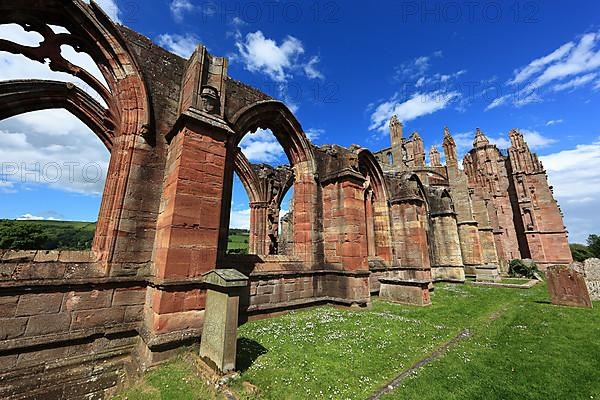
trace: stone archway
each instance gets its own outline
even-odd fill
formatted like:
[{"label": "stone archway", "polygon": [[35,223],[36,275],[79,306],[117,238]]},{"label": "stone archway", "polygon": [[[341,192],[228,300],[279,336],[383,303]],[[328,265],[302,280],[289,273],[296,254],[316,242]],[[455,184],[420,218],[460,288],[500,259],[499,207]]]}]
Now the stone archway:
[{"label": "stone archway", "polygon": [[[48,59],[51,70],[67,73],[80,79],[99,94],[108,107],[102,111],[103,107],[80,90],[71,88],[64,83],[46,81],[40,86],[35,83],[12,82],[2,85],[3,115],[8,116],[25,111],[59,107],[68,109],[94,130],[103,142],[112,152],[93,247],[96,257],[105,264],[109,272],[111,262],[121,262],[125,259],[131,260],[131,256],[121,253],[119,249],[135,247],[136,235],[129,235],[127,241],[120,232],[124,229],[130,229],[137,219],[123,214],[125,209],[135,210],[128,202],[127,192],[132,190],[131,174],[135,163],[139,165],[144,162],[135,159],[138,151],[148,145],[144,137],[150,122],[150,107],[145,84],[137,66],[118,30],[106,15],[93,3],[89,5],[79,0],[67,2],[55,0],[41,2],[34,0],[25,0],[19,3],[5,2],[0,5],[0,24],[18,24],[26,30],[38,33],[44,38],[37,47],[26,46],[0,38],[0,51],[22,55],[36,62],[45,63]],[[94,60],[108,84],[108,88],[89,72],[66,60],[60,53],[63,45],[71,46],[76,52],[85,52]],[[50,25],[64,27],[68,32],[55,33]],[[4,109],[11,106],[17,106],[17,112]],[[33,104],[37,96],[40,104]]]},{"label": "stone archway", "polygon": [[277,249],[278,245],[278,229],[281,205],[284,198],[294,182],[294,174],[289,166],[280,166],[275,168],[265,164],[251,164],[238,147],[235,159],[234,169],[241,181],[248,196],[250,209],[250,232],[248,253],[258,255],[281,254]]},{"label": "stone archway", "polygon": [[360,148],[355,151],[358,156],[358,163],[360,172],[367,178],[368,185],[365,188],[365,210],[367,225],[367,236],[369,251],[369,257],[378,261],[382,261],[390,267],[393,262],[392,240],[389,201],[389,192],[382,169],[375,157],[368,149]]},{"label": "stone archway", "polygon": [[[263,100],[244,107],[234,114],[230,121],[234,132],[233,139],[228,146],[229,152],[233,153],[244,136],[250,132],[254,132],[259,128],[271,130],[281,145],[290,162],[294,177],[293,222],[293,255],[310,265],[314,264],[318,259],[321,252],[319,246],[322,242],[322,234],[318,228],[318,188],[316,163],[311,143],[304,133],[300,124],[290,110],[283,103],[273,100]],[[223,212],[222,228],[228,226],[229,209]],[[230,204],[231,190],[227,195],[225,205]],[[225,180],[232,180],[232,173],[225,176]]]}]

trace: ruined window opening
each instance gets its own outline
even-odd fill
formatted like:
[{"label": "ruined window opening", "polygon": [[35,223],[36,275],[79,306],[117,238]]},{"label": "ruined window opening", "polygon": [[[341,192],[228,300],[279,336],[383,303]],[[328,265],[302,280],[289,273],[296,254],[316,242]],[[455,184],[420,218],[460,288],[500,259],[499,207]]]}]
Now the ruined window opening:
[{"label": "ruined window opening", "polygon": [[[253,254],[262,255],[291,254],[293,239],[293,188],[294,176],[292,168],[285,164],[286,158],[283,148],[270,130],[259,129],[256,134],[247,134],[240,143],[241,156],[236,160],[236,175],[233,182],[232,205],[230,212],[230,232],[228,240],[227,254]],[[245,191],[246,196],[240,194]],[[247,239],[242,238],[247,234]]]},{"label": "ruined window opening", "polygon": [[29,232],[27,240],[18,241],[2,240],[0,247],[33,250],[91,250],[93,242],[109,163],[110,153],[93,131],[76,116],[64,109],[48,109],[20,114],[0,121],[0,139],[3,145],[0,151],[1,166],[0,177],[0,192],[5,193],[0,198],[0,218],[21,221],[5,222],[6,229],[15,229]]}]

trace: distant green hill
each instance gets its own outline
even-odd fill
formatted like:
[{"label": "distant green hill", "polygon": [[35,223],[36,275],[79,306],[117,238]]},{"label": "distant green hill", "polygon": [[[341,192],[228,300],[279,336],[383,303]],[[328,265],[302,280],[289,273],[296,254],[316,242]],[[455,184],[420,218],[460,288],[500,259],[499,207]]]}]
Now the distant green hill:
[{"label": "distant green hill", "polygon": [[[0,219],[0,249],[29,250],[33,249],[52,250],[87,250],[91,248],[96,226],[96,222],[63,221],[11,220]],[[228,248],[229,252],[245,254],[247,252],[249,231],[241,229],[230,229]]]},{"label": "distant green hill", "polygon": [[24,250],[35,249],[52,250],[56,249],[67,250],[85,250],[91,248],[96,226],[96,222],[56,221],[29,221],[7,220],[0,220],[0,249],[17,249]]}]

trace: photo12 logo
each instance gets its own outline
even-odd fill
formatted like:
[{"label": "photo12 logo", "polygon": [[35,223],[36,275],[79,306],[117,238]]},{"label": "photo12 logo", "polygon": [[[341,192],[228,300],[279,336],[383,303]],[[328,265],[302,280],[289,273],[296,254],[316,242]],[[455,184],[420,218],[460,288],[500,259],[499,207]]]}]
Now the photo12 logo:
[{"label": "photo12 logo", "polygon": [[477,23],[481,22],[492,23],[496,23],[504,20],[516,23],[537,23],[540,9],[540,5],[536,2],[532,1],[519,2],[497,1],[468,1],[464,2],[448,1],[403,1],[401,4],[401,19],[403,23],[409,22],[432,23]]},{"label": "photo12 logo", "polygon": [[308,22],[319,23],[337,23],[339,20],[340,6],[338,2],[334,1],[315,1],[311,2],[307,1],[287,1],[283,2],[277,1],[265,1],[261,2],[255,1],[212,1],[208,0],[201,3],[200,7],[203,23],[218,15],[223,23],[234,20],[243,21],[244,23],[253,24],[261,22],[273,23],[277,22],[292,23],[304,23]]}]

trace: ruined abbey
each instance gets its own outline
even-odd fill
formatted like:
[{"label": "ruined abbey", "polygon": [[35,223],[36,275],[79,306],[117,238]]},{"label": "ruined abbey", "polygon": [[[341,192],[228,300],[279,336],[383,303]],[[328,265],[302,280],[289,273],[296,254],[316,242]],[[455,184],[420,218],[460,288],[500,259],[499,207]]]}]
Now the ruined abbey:
[{"label": "ruined abbey", "polygon": [[[572,261],[563,220],[542,165],[517,129],[509,132],[511,146],[505,154],[477,130],[472,149],[461,161],[449,128],[443,131],[444,164],[438,150],[432,146],[427,165],[423,140],[416,132],[406,137],[401,121],[393,117],[390,122],[391,147],[375,152],[358,146],[312,145],[299,122],[286,105],[228,75],[228,59],[210,54],[201,44],[188,60],[170,53],[130,29],[113,23],[96,5],[77,0],[0,2],[0,24],[14,23],[45,38],[36,48],[0,39],[0,50],[25,56],[34,62],[48,61],[52,69],[79,77],[100,95],[106,107],[75,84],[37,79],[0,82],[0,119],[36,110],[62,107],[77,116],[103,141],[111,156],[93,248],[90,252],[56,251],[0,251],[0,397],[4,399],[29,398],[103,398],[133,370],[146,368],[171,357],[181,346],[200,343],[206,299],[205,273],[220,268],[235,268],[250,278],[240,302],[240,321],[305,306],[327,303],[351,306],[368,306],[382,279],[393,277],[410,283],[425,283],[424,297],[437,281],[464,282],[467,275],[480,280],[497,280],[511,258],[531,258],[542,268],[552,264],[567,264]],[[226,253],[234,173],[240,177],[251,201],[250,255],[231,255]],[[284,149],[290,164],[276,168],[251,164],[238,149],[241,139],[260,128],[270,129]],[[103,74],[109,87],[61,56],[62,44],[90,54]],[[292,212],[278,224],[282,198],[290,187],[294,188]],[[56,33],[51,26],[64,26],[69,33]]]}]

